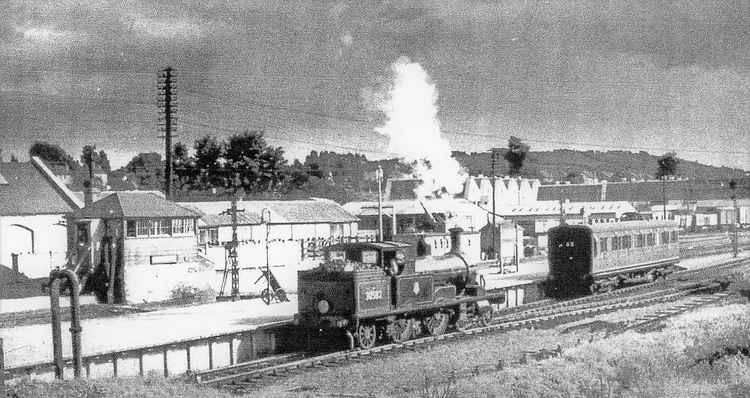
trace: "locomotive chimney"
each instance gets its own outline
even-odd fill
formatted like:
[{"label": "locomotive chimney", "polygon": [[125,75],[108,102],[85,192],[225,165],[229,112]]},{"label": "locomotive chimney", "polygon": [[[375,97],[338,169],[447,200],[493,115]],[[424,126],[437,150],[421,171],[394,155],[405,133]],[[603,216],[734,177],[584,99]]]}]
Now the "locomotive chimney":
[{"label": "locomotive chimney", "polygon": [[449,229],[451,242],[451,248],[450,253],[456,254],[460,254],[462,252],[461,247],[461,240],[463,229],[459,227],[456,227]]}]

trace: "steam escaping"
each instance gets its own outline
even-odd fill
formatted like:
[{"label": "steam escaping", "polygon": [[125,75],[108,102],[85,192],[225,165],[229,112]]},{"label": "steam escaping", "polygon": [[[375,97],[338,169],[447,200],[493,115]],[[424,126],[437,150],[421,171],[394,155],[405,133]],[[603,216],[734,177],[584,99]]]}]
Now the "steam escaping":
[{"label": "steam escaping", "polygon": [[428,75],[420,65],[402,57],[391,65],[394,80],[383,100],[378,102],[378,107],[385,115],[387,120],[384,125],[375,129],[379,133],[389,138],[389,151],[399,155],[408,162],[414,164],[414,175],[423,182],[414,190],[418,198],[428,197],[444,191],[450,194],[461,193],[466,175],[451,154],[450,144],[441,136],[440,123],[437,117],[438,110],[436,104],[438,96],[435,85],[431,83]]}]

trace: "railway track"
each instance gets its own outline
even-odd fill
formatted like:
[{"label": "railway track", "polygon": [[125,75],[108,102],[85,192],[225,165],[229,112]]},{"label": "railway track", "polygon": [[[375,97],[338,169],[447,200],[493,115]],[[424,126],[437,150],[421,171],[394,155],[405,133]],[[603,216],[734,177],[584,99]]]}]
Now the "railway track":
[{"label": "railway track", "polygon": [[498,313],[489,325],[440,335],[423,337],[399,343],[386,344],[365,350],[359,349],[334,352],[318,355],[291,354],[269,357],[236,365],[230,368],[220,368],[195,373],[196,383],[227,388],[233,390],[252,390],[269,381],[313,368],[339,366],[343,363],[416,349],[421,347],[489,333],[500,333],[514,330],[541,327],[570,322],[600,314],[673,301],[703,292],[715,294],[708,299],[701,298],[642,319],[637,320],[628,328],[637,328],[717,300],[727,295],[715,295],[716,290],[721,290],[724,286],[714,282],[713,278],[731,273],[734,267],[748,263],[746,258],[703,269],[675,272],[672,279],[662,280],[649,284],[626,288],[607,293],[560,302],[543,301],[529,304],[509,313]]}]

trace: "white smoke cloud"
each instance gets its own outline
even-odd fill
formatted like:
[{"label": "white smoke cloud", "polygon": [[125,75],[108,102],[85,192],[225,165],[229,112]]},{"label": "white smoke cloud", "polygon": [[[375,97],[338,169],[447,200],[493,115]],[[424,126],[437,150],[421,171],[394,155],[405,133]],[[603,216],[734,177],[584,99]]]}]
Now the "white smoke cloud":
[{"label": "white smoke cloud", "polygon": [[430,78],[421,65],[402,57],[391,65],[394,80],[383,100],[378,103],[378,107],[386,116],[385,124],[375,129],[378,133],[389,137],[389,151],[399,155],[408,162],[416,163],[415,176],[423,181],[415,193],[422,198],[444,190],[451,194],[455,194],[461,192],[466,175],[458,163],[451,155],[450,143],[441,135],[440,123],[437,116],[438,110],[436,103],[438,95],[435,85],[431,83]]}]

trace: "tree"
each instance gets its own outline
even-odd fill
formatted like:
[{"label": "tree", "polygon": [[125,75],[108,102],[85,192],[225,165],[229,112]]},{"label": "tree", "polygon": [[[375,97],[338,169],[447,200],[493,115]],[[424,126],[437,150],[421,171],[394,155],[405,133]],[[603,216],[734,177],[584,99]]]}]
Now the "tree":
[{"label": "tree", "polygon": [[513,136],[511,136],[508,142],[508,151],[505,152],[504,159],[509,163],[509,171],[511,176],[516,176],[520,173],[520,169],[522,168],[528,152],[530,148],[527,144],[523,143],[521,139]]},{"label": "tree", "polygon": [[37,141],[29,148],[29,154],[31,157],[36,156],[49,163],[65,164],[69,169],[74,170],[78,168],[78,163],[64,150],[58,145],[49,143],[42,141]]},{"label": "tree", "polygon": [[228,180],[228,187],[236,189],[242,188],[249,192],[256,192],[262,190],[271,191],[275,184],[282,182],[284,178],[282,171],[286,164],[281,147],[272,147],[268,145],[263,137],[263,131],[246,131],[241,134],[233,135],[226,144],[224,155],[226,162],[225,166],[231,174]]},{"label": "tree", "polygon": [[143,189],[159,190],[163,188],[163,171],[164,165],[160,154],[155,152],[141,153],[132,158],[125,167],[125,170],[134,176],[136,185]]},{"label": "tree", "polygon": [[657,159],[658,168],[656,174],[657,178],[662,180],[663,202],[663,217],[666,221],[667,216],[666,215],[667,198],[666,191],[666,181],[669,176],[675,175],[679,161],[674,152],[668,152]]}]

